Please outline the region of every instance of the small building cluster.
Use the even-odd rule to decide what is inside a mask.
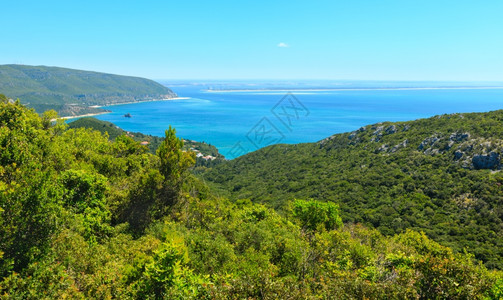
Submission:
[[[215,157],[210,155],[206,155],[206,156],[203,154],[198,150],[194,148],[190,148],[190,150],[194,151],[196,153],[196,157],[198,158],[200,157],[206,160],[213,160],[217,158]]]

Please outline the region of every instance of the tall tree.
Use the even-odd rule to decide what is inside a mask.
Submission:
[[[189,168],[195,164],[195,153],[191,151],[186,151],[182,150],[184,144],[183,140],[176,136],[176,130],[169,125],[169,129],[165,131],[165,138],[157,150],[157,154],[160,159],[160,171],[164,178],[165,188],[168,204],[172,204],[177,199],[181,186]]]

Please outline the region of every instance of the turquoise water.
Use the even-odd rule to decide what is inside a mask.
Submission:
[[[171,87],[181,97],[190,97],[190,99],[169,101],[147,102],[106,107],[114,112],[98,116],[99,119],[112,122],[126,130],[161,136],[170,124],[175,127],[178,135],[184,138],[206,142],[216,146],[229,159],[274,143],[288,143],[315,142],[336,133],[351,131],[365,125],[385,121],[403,121],[424,118],[444,113],[489,111],[503,108],[503,89],[451,89],[423,90],[373,90],[323,91],[295,92],[291,95],[279,91],[223,92],[206,92],[206,87],[189,85]],[[122,117],[129,112],[133,118]]]

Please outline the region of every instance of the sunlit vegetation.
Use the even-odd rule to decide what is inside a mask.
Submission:
[[[290,199],[316,199],[337,204],[341,210],[341,217],[345,223],[358,223],[377,229],[386,236],[403,233],[408,229],[425,232],[428,237],[460,253],[466,251],[473,254],[489,268],[503,269],[503,178],[501,171],[503,155],[503,110],[486,113],[456,114],[439,116],[415,121],[369,125],[350,133],[338,134],[317,143],[290,145],[277,145],[257,151],[220,165],[206,172],[203,177],[208,182],[226,191],[231,199],[248,199],[280,209],[287,207]]]
[[[151,153],[155,154],[160,145],[164,139],[158,136],[148,135],[138,132],[129,132],[122,129],[112,123],[91,117],[83,117],[68,123],[70,129],[83,128],[90,128],[108,135],[109,139],[113,141],[120,135],[126,135],[132,138],[136,141],[140,142],[146,145]],[[196,158],[196,166],[198,170],[217,165],[225,160],[224,156],[220,154],[215,146],[202,142],[188,140],[184,140],[183,150],[189,150],[198,151],[201,155]],[[214,159],[204,159],[203,157],[208,155],[214,157]]]
[[[156,154],[150,153],[147,148],[126,135],[118,135],[113,142],[99,131],[83,128],[70,129],[62,122],[50,122],[56,115],[50,112],[40,116],[18,103],[10,103],[3,96],[0,100],[0,297],[7,299],[58,299],[66,298],[89,299],[342,299],[422,299],[443,298],[456,299],[497,298],[502,296],[503,278],[499,271],[489,270],[468,253],[455,251],[434,241],[421,231],[405,230],[393,235],[383,235],[377,230],[353,223],[358,217],[347,218],[349,212],[324,198],[323,194],[294,198],[285,192],[281,211],[244,199],[233,201],[217,196],[199,179],[190,173],[195,154],[183,149],[183,142],[172,128],[168,128]]]

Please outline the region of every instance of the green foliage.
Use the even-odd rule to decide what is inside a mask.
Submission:
[[[163,174],[167,182],[173,185],[178,185],[182,176],[195,162],[195,157],[194,153],[182,150],[184,143],[182,139],[176,137],[176,130],[170,126],[168,130],[165,131],[165,138],[158,149],[156,154],[159,156],[161,165],[160,166],[161,173]]]
[[[491,290],[486,293],[487,299],[502,299],[503,297],[503,278],[501,277],[499,278],[498,278],[492,287]]]
[[[107,132],[108,136],[109,136],[110,140],[115,140],[119,136],[125,134],[126,132],[110,122],[99,120],[95,118],[91,117],[84,117],[75,120],[71,120],[68,124],[70,129],[84,128],[90,128],[103,133]]]
[[[210,283],[207,279],[194,273],[190,268],[186,267],[188,260],[187,250],[182,239],[178,238],[173,238],[169,241],[162,244],[154,254],[150,262],[146,263],[142,269],[144,270],[139,281],[135,282],[135,298],[146,299],[200,299],[204,295],[203,286]]]
[[[286,204],[293,211],[279,212],[265,205],[254,203],[246,198],[235,202],[214,195],[204,182],[188,173],[188,169],[194,162],[193,153],[183,151],[183,143],[170,127],[157,156],[150,153],[130,137],[121,135],[111,141],[107,135],[91,129],[78,128],[68,129],[61,123],[50,122],[51,113],[41,117],[17,103],[0,102],[0,298],[5,299],[325,299],[476,299],[486,297],[493,300],[501,296],[501,271],[489,271],[469,254],[456,252],[432,240],[425,233],[407,230],[392,236],[385,236],[377,230],[349,223],[342,227],[338,206],[332,202],[294,200]],[[432,198],[417,192],[408,196],[409,201],[427,204]],[[432,210],[426,213],[434,219],[436,211]],[[500,182],[500,178],[494,174],[494,183]],[[395,211],[401,207],[391,206]]]
[[[376,228],[382,233],[389,236],[402,233],[407,229],[422,231],[430,238],[458,252],[468,251],[491,268],[503,269],[503,188],[503,176],[500,170],[503,150],[503,110],[493,112],[444,115],[416,121],[368,125],[351,133],[337,134],[319,142],[293,145],[276,145],[256,151],[206,170],[198,175],[217,191],[226,191],[226,195],[233,200],[246,199],[288,212],[288,199],[315,199],[339,204],[341,218],[348,223],[360,223]],[[474,166],[474,158],[478,155],[487,155],[491,151],[500,157],[488,170]]]
[[[182,241],[175,240],[168,243],[164,243],[161,247],[155,254],[153,258],[153,261],[145,266],[145,270],[143,276],[145,277],[144,288],[146,293],[153,293],[156,298],[160,298],[166,291],[168,289],[174,285],[177,276],[181,269],[181,265],[186,263],[188,259],[187,255],[187,251]]]
[[[54,186],[52,181],[54,178],[52,170],[45,167],[44,162],[48,156],[49,149],[47,142],[51,137],[51,132],[44,129],[42,121],[34,112],[23,107],[19,102],[9,103],[0,102],[0,235],[0,250],[3,254],[3,258],[0,263],[0,275],[4,275],[13,270],[17,271],[27,266],[30,261],[43,254],[48,245],[48,237],[55,229],[55,220],[59,208],[53,203],[52,199],[60,194],[58,188]]]
[[[109,224],[111,217],[110,211],[106,205],[105,193],[108,189],[106,177],[99,174],[91,175],[82,170],[74,170],[70,169],[61,173],[61,182],[64,188],[64,192],[62,196],[63,206],[72,210],[76,214],[81,216],[84,229],[83,236],[92,241],[95,241],[96,237],[104,238],[110,230]]]
[[[342,226],[342,221],[339,215],[339,208],[336,204],[328,202],[323,202],[311,200],[309,201],[299,200],[295,200],[293,204],[293,215],[299,219],[301,223],[301,227],[307,230],[314,231],[320,228],[320,226],[327,230],[331,230],[339,228]]]
[[[138,132],[128,132],[118,127],[114,124],[109,122],[90,117],[83,118],[80,118],[67,124],[71,129],[82,128],[91,128],[102,133],[107,133],[110,140],[114,140],[118,137],[122,135],[130,137],[135,141],[140,142],[147,142],[147,145],[149,152],[155,154],[157,149],[164,140],[163,138],[156,136],[148,135]],[[210,155],[216,158],[208,161],[202,157],[197,157],[195,167],[197,167],[197,172],[203,171],[208,167],[212,167],[225,161],[225,157],[219,153],[216,147],[203,142],[200,142],[188,140],[184,140],[183,150],[188,151],[198,151],[202,156],[206,156]]]

